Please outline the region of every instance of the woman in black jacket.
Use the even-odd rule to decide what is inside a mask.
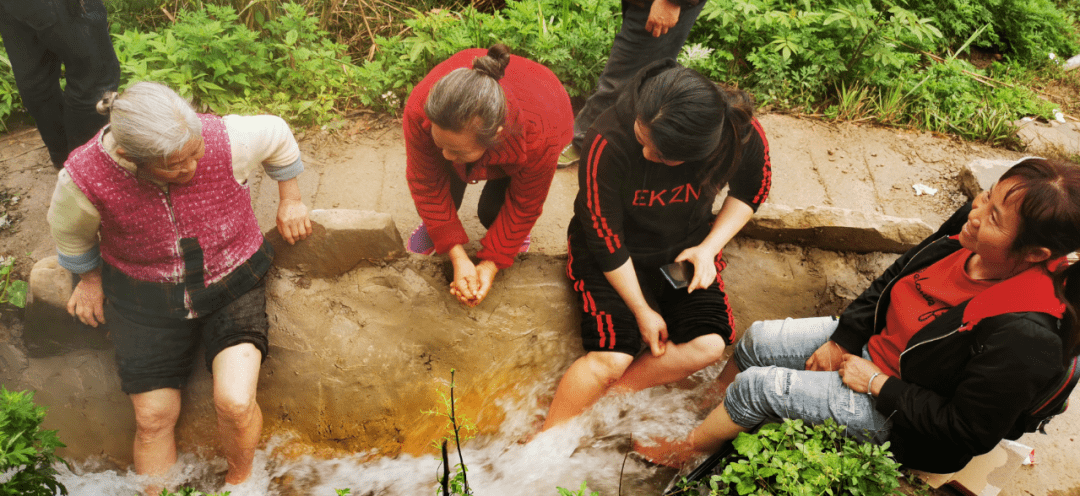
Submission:
[[[649,459],[676,466],[720,448],[725,442],[765,421],[797,417],[814,424],[833,417],[853,436],[881,443],[888,440],[897,459],[910,468],[942,473],[958,471],[974,456],[990,451],[1002,438],[1017,438],[1034,403],[1064,373],[1064,364],[1080,352],[1080,335],[1075,314],[1080,294],[1077,265],[1068,266],[1064,256],[1080,248],[1080,166],[1064,162],[1027,157],[1011,167],[992,188],[955,213],[938,232],[901,257],[841,314],[840,319],[826,318],[757,322],[749,329],[719,380],[728,390],[724,401],[686,439],[636,447]]]

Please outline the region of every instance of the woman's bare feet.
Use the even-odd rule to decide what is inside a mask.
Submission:
[[[674,441],[666,438],[662,439],[651,439],[649,446],[638,441],[634,442],[633,450],[651,462],[657,464],[680,469],[702,456],[707,454],[694,451],[691,441],[687,440]]]

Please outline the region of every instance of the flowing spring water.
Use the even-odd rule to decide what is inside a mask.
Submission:
[[[602,495],[659,495],[676,471],[650,464],[633,455],[627,456],[632,439],[685,436],[720,400],[709,388],[721,369],[723,363],[701,370],[681,387],[656,387],[636,394],[605,397],[586,413],[567,423],[531,438],[547,408],[535,399],[552,393],[557,378],[547,378],[526,386],[520,401],[495,400],[507,414],[497,433],[469,439],[461,448],[470,487],[476,496],[556,495],[558,486],[576,491],[583,481]],[[232,496],[335,496],[338,489],[349,489],[354,496],[409,496],[442,494],[436,480],[442,472],[441,458],[432,449],[432,455],[373,458],[370,452],[328,459],[309,455],[291,456],[281,453],[295,441],[288,434],[277,434],[256,452],[253,477],[240,486],[223,487],[226,464],[223,458],[183,452],[167,478],[169,487],[191,487],[205,492],[232,491]],[[72,471],[60,466],[60,480],[74,496],[132,496],[146,483],[131,471],[112,469],[106,460],[91,459],[73,465]],[[452,442],[449,447],[451,464],[459,463]]]

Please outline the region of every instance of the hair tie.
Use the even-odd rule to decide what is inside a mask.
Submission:
[[[102,98],[96,105],[96,111],[100,114],[105,115],[109,115],[113,107],[115,101],[119,94],[116,92],[108,91],[104,93]]]

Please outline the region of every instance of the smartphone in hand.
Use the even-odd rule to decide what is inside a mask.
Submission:
[[[660,267],[660,270],[669,283],[676,289],[686,288],[693,277],[694,266],[686,260],[669,264]]]

